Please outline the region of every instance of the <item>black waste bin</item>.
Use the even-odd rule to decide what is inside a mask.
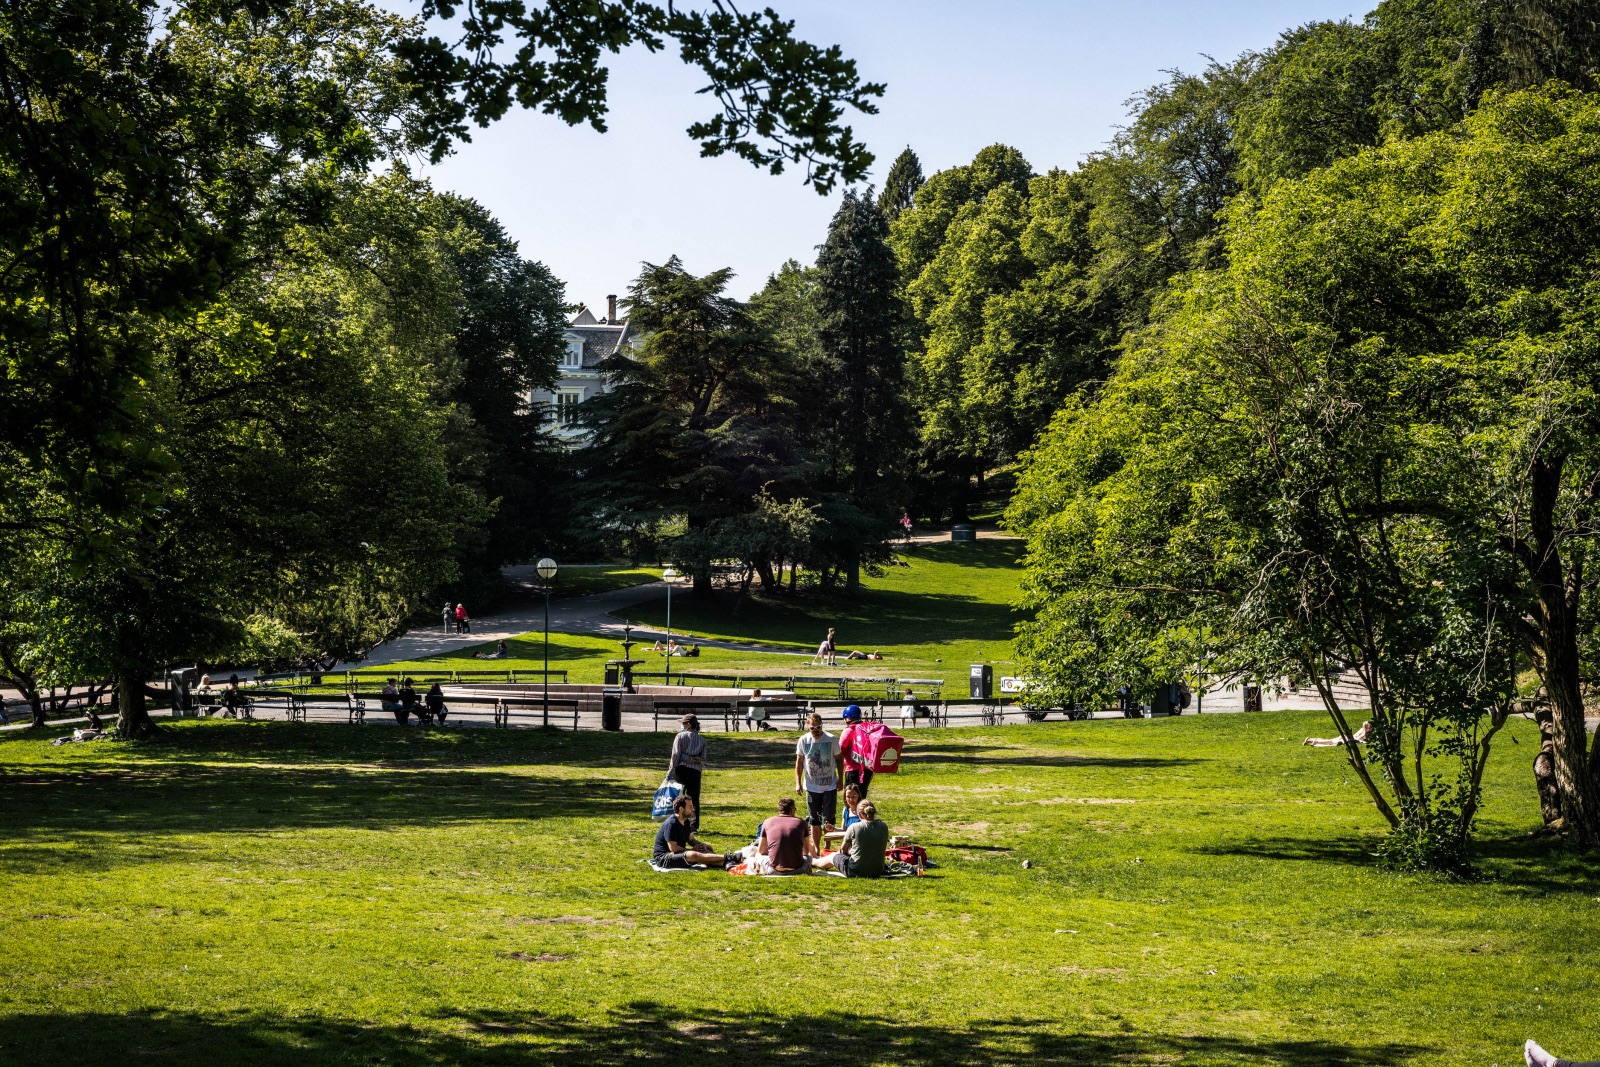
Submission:
[[[974,664],[970,666],[969,677],[969,699],[986,701],[991,700],[993,695],[993,667],[987,664]]]
[[[956,542],[975,542],[977,538],[976,528],[972,524],[954,524],[951,531],[951,541]]]
[[[604,684],[608,686],[613,686],[619,684],[619,668],[612,664],[607,664],[604,670]]]
[[[602,696],[602,707],[601,724],[603,730],[617,732],[621,732],[622,692],[619,688],[615,690],[607,689]]]

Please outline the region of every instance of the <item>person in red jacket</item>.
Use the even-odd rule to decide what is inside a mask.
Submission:
[[[459,602],[456,606],[455,611],[458,633],[471,633],[470,624],[470,619],[464,604]]]
[[[849,723],[839,739],[839,753],[844,772],[845,785],[856,785],[862,798],[867,796],[873,772],[866,764],[865,757],[859,750],[859,728],[862,721],[862,710],[856,705],[850,705],[844,709],[841,717]]]

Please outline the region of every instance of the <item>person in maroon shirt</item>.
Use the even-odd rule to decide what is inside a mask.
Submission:
[[[795,816],[795,800],[786,794],[778,799],[778,814],[762,823],[757,844],[758,851],[765,857],[770,873],[781,874],[807,871],[815,851],[806,823]]]

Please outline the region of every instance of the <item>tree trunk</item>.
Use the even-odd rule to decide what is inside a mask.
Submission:
[[[778,580],[775,575],[771,560],[757,560],[755,566],[764,592],[771,593],[777,591]],[[781,570],[781,560],[779,566]]]
[[[692,580],[692,592],[699,597],[709,598],[712,591],[710,563],[694,566]]]
[[[848,567],[846,586],[846,591],[852,593],[858,592],[860,588],[860,560],[861,554],[858,546],[852,546]]]
[[[1557,826],[1562,818],[1559,786],[1556,781],[1554,757],[1554,728],[1548,711],[1541,711],[1538,716],[1543,742],[1541,749],[1533,762],[1533,770],[1544,823],[1548,827]]]
[[[47,726],[46,708],[37,690],[32,690],[26,694],[32,717],[31,728],[41,728]]]
[[[799,564],[795,561],[791,561],[789,565],[789,570],[788,591],[792,595],[796,592]]]
[[[1540,459],[1533,464],[1530,507],[1531,551],[1522,556],[1536,584],[1543,682],[1551,705],[1554,731],[1552,753],[1555,782],[1559,791],[1564,831],[1571,842],[1582,849],[1600,845],[1600,783],[1591,766],[1581,689],[1581,664],[1578,646],[1578,614],[1582,581],[1581,562],[1575,559],[1570,571],[1564,564],[1555,524],[1564,459]]]
[[[144,681],[141,675],[120,674],[116,681],[118,716],[116,730],[118,736],[124,739],[150,737],[157,729],[146,710]]]

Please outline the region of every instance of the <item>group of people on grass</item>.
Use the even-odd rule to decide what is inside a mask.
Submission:
[[[662,822],[655,837],[652,863],[661,868],[719,867],[730,868],[747,863],[754,874],[796,874],[831,869],[847,877],[877,877],[883,875],[890,834],[867,795],[873,775],[860,755],[855,729],[863,722],[860,707],[851,704],[841,715],[847,726],[838,737],[825,731],[820,713],[810,713],[807,730],[797,741],[795,757],[795,796],[780,796],[776,813],[761,823],[754,842],[754,856],[745,848],[721,853],[698,838],[701,796],[707,749],[697,716],[685,714],[672,746],[668,776],[683,787],[671,815]],[[798,817],[796,797],[805,797],[806,819]],[[838,810],[842,783],[845,814],[841,824]]]
[[[702,652],[698,643],[688,646],[679,645],[675,640],[670,639],[664,644],[658,639],[650,650],[670,657],[699,657]]]

